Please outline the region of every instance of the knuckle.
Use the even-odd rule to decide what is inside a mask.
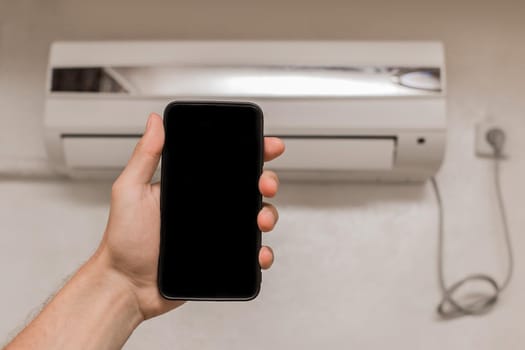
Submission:
[[[122,179],[118,178],[112,185],[111,192],[112,196],[115,196],[119,194],[122,190],[123,185],[122,183]]]
[[[279,215],[278,210],[274,207],[272,205],[272,209],[274,216],[274,217],[275,222],[276,224],[279,219]]]
[[[160,156],[161,152],[155,149],[147,143],[141,138],[138,142],[135,148],[135,152],[138,154],[144,155],[144,156],[152,158],[156,158]]]
[[[270,204],[268,204],[267,207],[269,211],[273,217],[274,221],[274,224],[278,221],[279,217],[278,211],[277,211],[276,207]]]

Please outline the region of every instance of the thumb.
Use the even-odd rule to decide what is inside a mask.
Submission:
[[[149,115],[144,134],[136,146],[130,159],[126,167],[123,171],[120,177],[122,182],[149,184],[158,166],[162,152],[165,137],[162,119],[159,115],[153,113]]]

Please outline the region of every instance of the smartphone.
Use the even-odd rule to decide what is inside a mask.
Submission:
[[[254,299],[259,294],[261,279],[261,270],[258,259],[261,242],[261,233],[257,223],[257,216],[262,204],[262,198],[258,186],[263,164],[263,113],[257,105],[250,103],[226,102],[176,102],[169,103],[164,112],[165,142],[163,150],[161,168],[161,237],[158,270],[158,286],[161,295],[167,299],[184,300],[211,300],[242,301]]]

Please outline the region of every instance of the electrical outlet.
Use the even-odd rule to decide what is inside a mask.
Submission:
[[[494,128],[498,128],[502,130],[507,134],[507,132],[502,124],[494,120],[487,119],[480,122],[476,124],[475,147],[475,152],[477,156],[482,157],[494,157],[494,150],[492,146],[488,143],[487,138],[487,134],[490,130]],[[504,147],[502,157],[506,153]]]

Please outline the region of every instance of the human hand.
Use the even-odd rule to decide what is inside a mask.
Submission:
[[[159,162],[164,142],[164,133],[162,119],[154,113],[149,118],[145,132],[126,167],[113,186],[109,219],[104,236],[96,252],[72,277],[58,292],[30,324],[23,329],[7,346],[5,350],[46,349],[120,349],[137,326],[144,320],[161,314],[181,305],[182,301],[169,301],[160,296],[157,286],[157,270],[160,240],[160,185],[150,183]],[[264,204],[257,218],[259,228],[264,232],[272,230],[278,218],[277,210],[270,204]],[[277,193],[278,177],[271,171],[264,171],[260,178],[259,189],[263,196],[272,197]],[[284,144],[277,138],[266,138],[264,145],[264,159],[268,161],[279,156],[284,150]],[[259,262],[262,269],[270,268],[273,261],[273,251],[268,247],[262,247],[259,253]],[[229,189],[221,188],[223,192]]]
[[[121,282],[133,294],[143,318],[147,319],[161,314],[181,305],[182,301],[170,301],[162,298],[158,291],[157,282],[157,272],[160,238],[160,183],[151,184],[152,177],[158,165],[164,143],[164,130],[162,120],[157,114],[151,114],[148,119],[146,130],[134,151],[128,164],[112,187],[111,208],[106,231],[94,259],[106,269],[116,272]],[[277,208],[265,202],[257,217],[259,228],[264,232],[272,230],[278,219]],[[265,197],[274,197],[278,188],[278,179],[275,173],[265,170],[260,178],[259,187],[261,194]],[[284,152],[284,144],[278,138],[264,138],[264,161],[270,161]],[[272,265],[274,257],[271,248],[263,246],[259,253],[260,268],[267,269]]]

